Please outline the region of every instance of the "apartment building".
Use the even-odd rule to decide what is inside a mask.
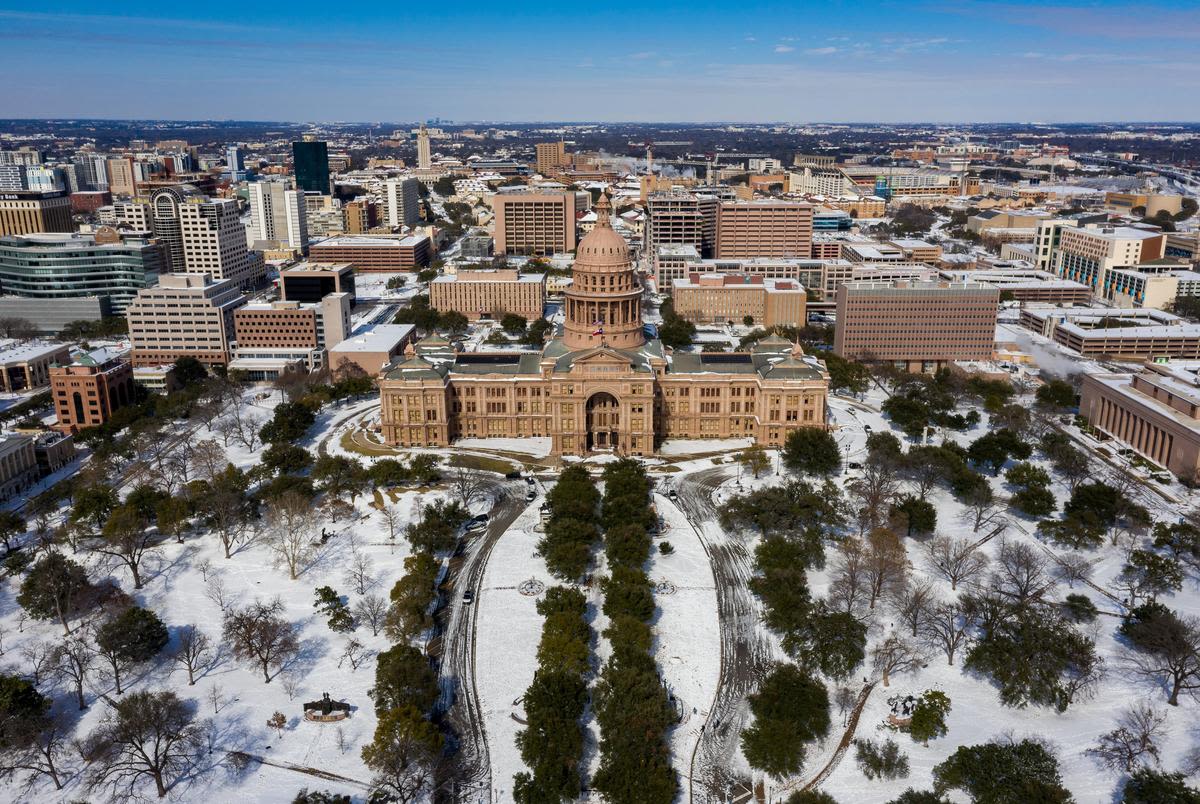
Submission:
[[[144,232],[121,232],[109,227],[101,227],[90,233],[58,233],[0,237],[0,284],[5,294],[34,299],[71,299],[97,296],[106,297],[112,310],[120,313],[139,290],[154,285],[160,274],[166,272],[166,248]]]
[[[244,371],[251,380],[273,379],[290,370],[312,371],[326,365],[327,350],[344,340],[351,333],[351,312],[350,293],[336,292],[325,295],[319,302],[277,301],[264,304],[246,304],[234,312],[235,354],[229,365],[230,369]]]
[[[368,233],[379,225],[379,219],[378,208],[374,201],[366,197],[359,197],[343,205],[343,213],[345,217],[344,229],[347,234],[358,235]]]
[[[536,171],[543,175],[547,175],[555,171],[559,168],[571,164],[565,150],[565,145],[563,141],[546,143],[537,143],[535,147],[536,155]]]
[[[310,244],[309,256],[314,262],[331,263],[349,263],[358,273],[414,271],[428,265],[432,255],[432,243],[427,235],[345,235],[332,237]]]
[[[743,323],[747,317],[754,326],[770,328],[776,326],[798,327],[806,325],[807,290],[795,279],[780,279],[744,274],[706,273],[693,273],[687,278],[673,280],[672,295],[676,313],[688,321],[699,324]]]
[[[130,340],[133,346],[132,360],[134,367],[168,364],[183,356],[190,356],[209,365],[224,365],[229,361],[230,344],[234,335],[234,312],[247,302],[234,279],[214,280],[209,274],[167,274],[160,277],[159,286],[141,290],[127,309]]]
[[[577,199],[574,192],[511,192],[497,194],[491,199],[494,212],[494,250],[497,255],[518,255],[541,256],[572,251],[576,248]]]
[[[891,362],[913,372],[933,370],[953,361],[990,359],[993,355],[999,296],[997,288],[974,282],[938,282],[904,281],[882,282],[861,281],[842,284],[837,291],[834,352],[848,359],[872,362]]]
[[[0,191],[0,236],[52,232],[70,232],[74,230],[69,194],[65,192],[43,192],[24,190]]]
[[[50,368],[50,383],[53,402],[57,419],[55,429],[71,433],[106,423],[114,411],[134,401],[134,383],[132,370],[127,351],[102,348],[76,355],[68,362]]]
[[[740,203],[721,203],[718,208],[715,256],[719,258],[808,258],[811,253],[813,230],[813,206],[807,203],[769,200]]]
[[[1190,483],[1200,480],[1200,363],[1188,360],[1162,364],[1149,361],[1133,373],[1082,374],[1080,414],[1087,419],[1089,432],[1102,440],[1113,440]]]
[[[412,227],[418,225],[421,219],[420,208],[419,179],[413,177],[390,179],[384,182],[384,197],[387,225],[391,227]]]
[[[693,245],[703,258],[713,257],[716,250],[718,208],[720,204],[718,196],[707,193],[698,193],[673,190],[665,192],[657,192],[647,195],[644,246],[646,253],[654,254],[660,245]]]
[[[543,316],[546,292],[544,274],[519,272],[515,270],[461,270],[454,274],[439,276],[429,286],[430,306],[442,311],[455,310],[473,320],[490,317],[497,320],[507,313],[517,314],[529,320],[538,319]]]
[[[1088,285],[1097,296],[1107,296],[1110,283],[1109,272],[1115,269],[1134,267],[1164,257],[1166,236],[1160,231],[1128,227],[1090,227],[1064,228],[1061,233],[1059,247],[1055,252],[1054,271],[1061,277]]]
[[[307,210],[303,191],[289,189],[285,183],[276,181],[261,181],[248,184],[251,219],[250,236],[251,241],[274,241],[302,253],[307,252],[308,242]]]

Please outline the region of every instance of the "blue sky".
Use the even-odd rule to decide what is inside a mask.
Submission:
[[[1199,120],[1200,107],[1200,1],[1166,3],[949,0],[901,2],[678,2],[590,4],[574,2],[457,2],[417,3],[245,2],[154,3],[136,1],[117,3],[0,4],[0,117],[135,117],[140,118],[398,121],[435,117],[458,120],[799,121],[1006,121]]]

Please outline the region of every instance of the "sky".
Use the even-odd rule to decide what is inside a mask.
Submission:
[[[278,2],[72,2],[11,4],[0,1],[0,118],[231,119],[289,121],[408,121],[435,118],[460,121],[833,122],[1079,122],[1137,120],[1200,121],[1200,0],[1160,2],[989,0],[765,2],[700,0],[591,4],[576,2],[392,2],[388,3]]]

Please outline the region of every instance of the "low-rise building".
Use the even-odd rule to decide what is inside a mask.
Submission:
[[[777,279],[745,274],[705,273],[693,273],[687,278],[673,280],[672,295],[676,313],[688,321],[700,324],[742,323],[748,317],[753,325],[768,328],[776,326],[801,327],[807,323],[806,312],[807,290],[795,279]]]
[[[888,241],[888,245],[900,250],[905,260],[928,263],[932,264],[941,258],[942,252],[942,247],[919,239],[899,238]]]
[[[35,440],[33,436],[20,434],[0,435],[0,500],[7,500],[29,488],[40,477],[35,451]]]
[[[498,320],[506,313],[513,313],[530,320],[542,318],[545,301],[545,275],[538,273],[520,273],[516,270],[487,269],[483,270],[460,270],[455,274],[439,276],[429,286],[430,305],[440,311],[456,310],[472,320],[488,317]]]
[[[1200,359],[1200,324],[1192,324],[1177,316],[1161,310],[1151,309],[1069,308],[1034,304],[1021,308],[1019,320],[1020,325],[1084,356],[1135,359],[1177,358]]]
[[[50,368],[50,385],[57,421],[54,427],[61,431],[73,433],[85,428],[101,425],[108,421],[114,411],[134,401],[134,380],[128,352],[102,348],[90,352],[77,354],[72,361]]]
[[[234,312],[236,351],[228,369],[245,372],[248,379],[256,381],[276,378],[281,374],[294,369],[315,370],[326,364],[327,350],[345,339],[351,330],[349,293],[329,293],[318,302],[278,301],[265,304],[246,304]]]
[[[991,359],[994,351],[999,292],[995,287],[973,282],[945,282],[897,281],[889,282],[853,281],[841,285],[837,291],[835,353],[845,358],[867,362],[887,362],[899,365],[910,371],[930,371],[953,361]]]
[[[432,253],[432,244],[427,235],[376,235],[339,235],[310,244],[309,256],[313,261],[325,263],[348,263],[358,272],[398,272],[415,270],[428,264]]]
[[[49,385],[51,368],[54,364],[68,361],[70,352],[68,346],[64,344],[31,342],[27,343],[9,341],[0,343],[0,390],[10,393]]]
[[[1068,306],[1088,304],[1093,300],[1090,288],[1083,284],[1059,278],[1053,274],[1031,268],[1013,267],[975,270],[952,269],[939,271],[939,277],[947,281],[958,282],[972,281],[996,287],[1000,291],[1001,299],[1022,302],[1038,302]]]
[[[379,324],[356,331],[347,338],[329,349],[329,365],[333,371],[342,371],[348,363],[356,365],[369,376],[376,376],[383,367],[402,354],[407,346],[415,342],[415,328],[411,325],[387,324]]]
[[[1148,363],[1132,374],[1082,374],[1080,414],[1087,419],[1089,431],[1098,438],[1115,440],[1147,460],[1165,468],[1186,482],[1200,482],[1200,363],[1193,361],[1171,362],[1166,364]]]

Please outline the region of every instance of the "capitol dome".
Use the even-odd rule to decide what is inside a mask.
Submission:
[[[593,269],[621,269],[628,268],[630,261],[629,249],[625,239],[612,228],[610,223],[611,205],[606,195],[602,195],[596,204],[597,222],[594,228],[580,242],[577,248],[574,266],[575,271]]]

